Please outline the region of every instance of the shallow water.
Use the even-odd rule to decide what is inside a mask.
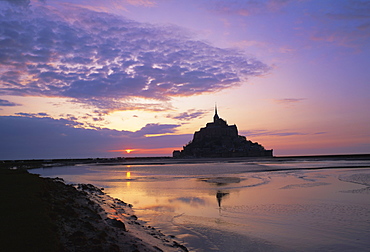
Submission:
[[[148,221],[148,225],[159,228],[165,233],[174,235],[192,251],[366,251],[370,244],[370,168],[310,169],[290,170],[294,168],[346,167],[370,165],[370,161],[307,161],[298,160],[291,162],[240,162],[230,163],[224,162],[197,164],[135,165],[83,165],[71,167],[57,167],[31,170],[31,172],[51,177],[63,177],[67,183],[89,183],[105,188],[105,193],[134,205],[134,209],[140,218]],[[266,171],[277,168],[279,171]]]

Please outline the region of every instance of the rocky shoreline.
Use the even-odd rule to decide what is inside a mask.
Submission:
[[[165,251],[188,251],[185,247],[174,240],[174,237],[165,235],[151,226],[146,226],[144,221],[139,220],[132,209],[132,205],[106,195],[101,189],[90,184],[66,185],[62,180],[58,179],[47,179],[55,190],[50,190],[46,198],[52,202],[53,211],[61,244],[61,251]]]
[[[89,184],[67,185],[61,178],[41,178],[24,170],[17,169],[15,170],[1,169],[1,188],[0,193],[2,205],[0,220],[2,227],[0,241],[6,251],[49,251],[68,252],[133,251],[156,251],[181,252],[188,251],[186,247],[178,242],[174,236],[168,236],[153,227],[147,225],[135,215],[131,205],[105,194],[102,189]]]

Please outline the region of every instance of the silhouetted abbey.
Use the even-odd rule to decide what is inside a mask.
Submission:
[[[173,151],[173,157],[181,158],[182,157],[244,157],[267,156],[272,156],[273,150],[267,150],[261,145],[257,143],[254,143],[246,139],[246,137],[238,135],[238,131],[236,125],[228,125],[226,121],[219,117],[217,113],[217,107],[215,107],[215,114],[213,118],[213,122],[207,123],[205,128],[202,128],[194,133],[193,140],[186,145],[181,151],[177,150]]]

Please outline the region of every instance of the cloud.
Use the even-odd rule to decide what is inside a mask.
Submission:
[[[306,99],[304,98],[284,98],[282,99],[274,99],[274,101],[275,103],[288,105],[300,102]]]
[[[0,0],[0,2],[7,2],[13,5],[23,7],[28,7],[31,1],[29,0]]]
[[[186,112],[181,113],[177,115],[167,115],[167,118],[170,118],[178,120],[188,121],[192,120],[196,118],[201,118],[208,112],[204,110],[199,110],[191,109]]]
[[[139,108],[140,109],[164,109],[160,103],[150,106],[130,103],[134,97],[168,102],[174,96],[189,96],[209,92],[214,92],[238,85],[252,76],[264,75],[270,68],[258,60],[246,56],[239,50],[218,48],[201,41],[193,40],[183,28],[171,26],[157,26],[137,22],[109,14],[70,6],[55,8],[45,5],[20,9],[4,9],[0,18],[1,27],[0,34],[0,94],[27,96],[65,97],[78,102],[101,109],[112,110]]]
[[[160,134],[173,132],[177,125],[148,124],[140,130],[135,132],[127,131],[120,131],[108,129],[93,129],[75,128],[79,125],[72,120],[62,119],[57,120],[49,117],[43,117],[33,114],[28,115],[24,112],[22,116],[0,116],[0,160],[13,159],[63,158],[92,157],[112,157],[120,155],[110,151],[125,149],[155,149],[162,148],[177,149],[189,140],[190,135],[174,135],[150,137],[144,136],[147,134]],[[168,153],[161,154],[169,156],[172,154],[170,150]]]
[[[181,125],[168,124],[164,124],[150,123],[152,124],[147,124],[139,130],[135,132],[135,136],[140,136],[151,135],[162,134],[173,133],[175,132],[175,128],[179,127]]]
[[[34,118],[37,117],[48,117],[50,116],[46,113],[28,113],[18,112],[20,113],[15,113],[16,115],[21,116]]]
[[[20,104],[14,103],[7,100],[1,99],[0,100],[0,106],[20,106]]]
[[[251,136],[279,136],[283,137],[287,136],[306,135],[311,135],[308,133],[298,132],[292,131],[294,132],[284,131],[277,131],[259,130],[253,130],[249,131],[240,131],[240,134],[246,136],[247,138]],[[325,132],[319,132],[317,133],[313,133],[316,134],[325,134]]]

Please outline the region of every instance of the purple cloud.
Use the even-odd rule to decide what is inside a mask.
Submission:
[[[291,104],[300,102],[306,99],[304,98],[284,98],[282,99],[275,99],[274,102],[281,104]]]
[[[57,120],[49,117],[37,117],[33,115],[24,116],[0,116],[0,123],[1,126],[0,135],[1,142],[0,147],[0,160],[13,159],[58,158],[99,157],[114,157],[121,154],[114,152],[109,152],[113,150],[120,150],[128,148],[141,148],[145,149],[166,148],[179,148],[191,135],[174,135],[150,137],[144,136],[147,134],[155,134],[172,133],[178,125],[171,125],[149,124],[138,131],[134,132],[128,131],[120,131],[108,129],[94,129],[74,128],[79,124],[71,120],[61,119]],[[170,156],[171,152],[166,154]]]
[[[309,133],[295,132],[274,131],[262,130],[252,130],[250,131],[240,131],[240,134],[246,136],[247,138],[250,136],[282,136],[282,137],[286,136],[305,135],[309,135]],[[325,134],[325,132],[320,132],[318,133],[313,133],[316,134]]]
[[[28,7],[31,1],[29,0],[0,0],[0,2],[7,2],[11,4],[12,5],[13,5],[21,7]]]
[[[25,117],[29,117],[33,118],[38,117],[48,117],[50,116],[46,113],[40,112],[42,113],[30,113],[18,112],[20,113],[15,113],[16,115]]]
[[[140,104],[131,104],[130,99],[134,97],[148,98],[163,101],[175,96],[189,96],[206,92],[214,92],[237,85],[249,77],[261,75],[268,71],[269,67],[254,59],[246,57],[242,52],[231,49],[221,49],[200,41],[192,40],[182,28],[169,26],[165,27],[141,23],[105,13],[79,8],[66,7],[57,10],[48,6],[31,8],[26,9],[4,9],[0,18],[0,24],[3,28],[0,32],[0,68],[3,73],[0,78],[0,94],[19,95],[67,97],[79,102],[103,109],[129,109],[136,106],[143,109],[163,109],[159,103],[154,106],[140,106]]]
[[[7,100],[1,99],[0,100],[0,106],[20,106],[20,104],[14,103]]]
[[[173,115],[167,115],[167,118],[171,118],[173,119],[187,121],[197,118],[201,118],[208,112],[204,110],[198,110],[192,109],[185,112],[181,113],[175,116]]]
[[[179,127],[181,125],[168,124],[164,124],[150,123],[152,124],[147,124],[139,130],[135,132],[135,135],[140,136],[150,135],[157,134],[175,133],[175,128]]]

